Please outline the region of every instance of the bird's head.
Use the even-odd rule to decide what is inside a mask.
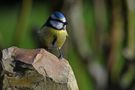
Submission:
[[[53,13],[49,18],[46,23],[46,27],[47,26],[54,28],[58,30],[65,30],[66,28],[67,22],[65,17],[63,13],[61,12],[56,11],[56,12]]]

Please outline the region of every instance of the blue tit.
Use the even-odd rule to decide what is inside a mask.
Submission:
[[[68,36],[68,34],[66,30],[66,28],[67,22],[65,17],[63,13],[57,11],[53,13],[48,19],[45,24],[41,27],[40,32],[40,38],[42,43],[47,50],[57,48],[59,52],[60,56],[58,57],[61,58],[63,57],[61,50],[60,50],[63,45],[65,41],[67,36]]]

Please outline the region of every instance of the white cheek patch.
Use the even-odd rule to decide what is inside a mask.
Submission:
[[[50,20],[50,24],[54,27],[58,29],[62,29],[63,27],[63,23],[56,21],[54,21]]]

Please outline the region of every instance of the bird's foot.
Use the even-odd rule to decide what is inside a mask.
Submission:
[[[64,57],[63,56],[61,53],[58,57],[59,61],[60,60]]]

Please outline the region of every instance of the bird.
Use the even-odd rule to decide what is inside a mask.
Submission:
[[[62,12],[58,11],[53,12],[48,18],[47,21],[46,21],[38,32],[39,35],[38,35],[41,42],[45,48],[45,49],[49,51],[53,49],[54,49],[58,50],[59,54],[58,58],[60,59],[63,58],[63,53],[62,55],[61,49],[64,43],[65,42],[68,35],[66,28],[67,24],[67,21],[65,16]]]

